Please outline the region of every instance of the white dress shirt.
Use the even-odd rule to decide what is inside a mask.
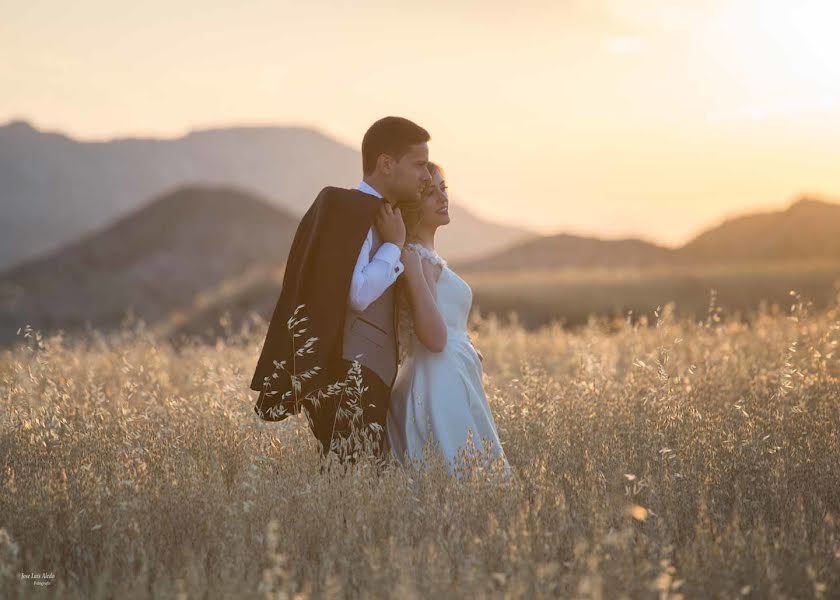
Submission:
[[[354,310],[363,311],[385,291],[389,286],[393,284],[405,268],[400,260],[401,252],[399,246],[389,242],[383,242],[374,255],[373,260],[369,260],[370,251],[373,243],[373,228],[371,228],[364,241],[355,266],[351,282],[349,298],[350,305]],[[362,181],[356,189],[381,198],[384,197],[366,182]]]

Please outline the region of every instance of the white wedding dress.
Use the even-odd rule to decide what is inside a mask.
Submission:
[[[467,327],[473,296],[470,286],[446,265],[446,260],[423,245],[410,243],[406,247],[412,247],[426,260],[443,267],[436,286],[438,308],[447,326],[447,343],[440,353],[429,351],[415,335],[408,298],[398,296],[400,354],[401,364],[391,392],[386,430],[392,453],[398,462],[422,460],[426,443],[438,444],[445,457],[448,471],[457,475],[466,450],[484,453],[484,457],[497,463],[501,459],[505,477],[510,476],[510,466],[504,454],[482,384],[482,364],[469,338]],[[472,447],[467,439],[472,435]]]

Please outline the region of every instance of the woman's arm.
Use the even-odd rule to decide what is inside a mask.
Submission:
[[[445,322],[437,307],[436,284],[441,271],[440,267],[427,261],[422,261],[417,253],[410,249],[403,249],[402,261],[405,267],[404,275],[406,279],[405,283],[410,301],[415,333],[422,344],[432,352],[441,352],[445,347],[447,340],[447,332]]]

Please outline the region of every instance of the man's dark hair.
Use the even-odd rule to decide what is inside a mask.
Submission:
[[[399,161],[412,145],[428,142],[430,138],[428,131],[411,121],[401,117],[389,116],[378,120],[371,125],[365,134],[361,145],[364,175],[369,175],[374,172],[379,155],[387,154]]]

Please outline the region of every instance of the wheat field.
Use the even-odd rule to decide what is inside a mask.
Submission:
[[[762,312],[749,324],[725,320],[713,306],[702,320],[676,318],[673,303],[659,309],[654,320],[603,322],[595,319],[573,332],[553,324],[531,332],[512,322],[474,316],[471,335],[484,355],[485,387],[514,476],[503,482],[477,469],[458,480],[448,476],[439,460],[420,470],[391,466],[379,475],[366,456],[349,470],[319,468],[317,445],[301,417],[274,424],[259,422],[252,411],[256,393],[247,390],[266,324],[240,330],[214,344],[167,345],[140,322],[113,333],[70,339],[25,331],[18,346],[0,355],[0,475],[0,597],[25,599],[49,590],[65,598],[382,598],[828,598],[840,596],[840,303],[819,311],[794,294],[787,308]]]

